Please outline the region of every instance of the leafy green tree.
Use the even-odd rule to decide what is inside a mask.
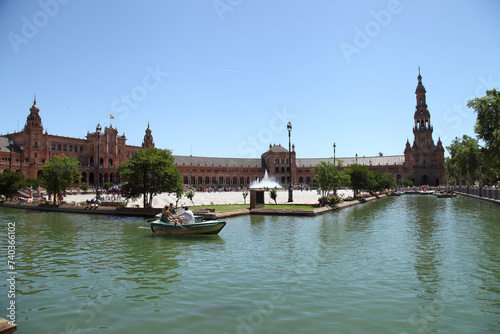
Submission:
[[[478,138],[484,141],[485,145],[483,149],[485,164],[499,172],[500,172],[500,91],[493,89],[486,91],[486,96],[480,98],[476,98],[468,101],[467,106],[473,109],[477,114],[476,123],[474,127],[474,130]]]
[[[352,165],[346,169],[347,174],[350,176],[350,180],[351,186],[354,192],[354,197],[362,190],[368,190],[373,188],[372,181],[373,183],[373,178],[371,173],[369,170],[368,166],[356,165]]]
[[[192,205],[195,205],[193,199],[193,198],[195,195],[195,193],[191,190],[186,193],[186,197],[194,204]]]
[[[349,176],[344,172],[340,170],[341,164],[340,162],[337,166],[331,164],[328,162],[321,161],[313,170],[312,168],[312,173],[314,177],[314,181],[320,190],[322,197],[327,197],[332,191],[336,196],[337,189],[340,187],[349,185]]]
[[[20,189],[22,189],[25,184],[25,179],[23,173],[19,172],[15,172],[9,169],[0,174],[0,194],[8,198],[12,198]]]
[[[277,204],[277,189],[275,188],[271,188],[269,192],[270,196],[271,199],[275,201],[275,204]]]
[[[30,186],[34,189],[36,189],[41,186],[41,181],[37,179],[28,178],[25,182],[27,187],[31,187]]]
[[[451,173],[455,173],[455,177],[460,178],[459,184],[466,183],[468,179],[472,184],[479,175],[479,159],[481,158],[481,154],[478,140],[464,134],[462,138],[456,137],[449,146],[446,147],[450,155],[450,159],[445,160],[445,169]]]
[[[89,188],[90,186],[88,182],[82,182],[81,187],[82,191],[86,192]]]
[[[109,191],[109,189],[115,184],[112,182],[105,182],[103,185],[103,189],[106,189],[104,190]]]
[[[246,199],[249,194],[250,193],[246,190],[244,190],[242,194],[242,195],[244,199],[244,203],[246,206]]]
[[[54,204],[56,204],[58,195],[62,194],[69,186],[73,185],[75,181],[77,181],[80,176],[78,169],[79,162],[75,159],[71,157],[62,155],[64,157],[53,156],[50,162],[45,164],[43,167],[43,172],[41,179],[48,193],[54,194]]]
[[[371,174],[371,182],[370,184],[371,188],[369,189],[371,192],[375,192],[382,191],[386,189],[391,189],[395,187],[395,181],[393,176],[387,173],[379,171],[372,171]]]
[[[403,180],[403,183],[405,187],[412,187],[414,186],[414,182],[411,180]]]
[[[122,193],[125,198],[130,199],[134,199],[143,196],[143,201],[144,207],[152,207],[153,197],[163,192],[169,192],[178,194],[183,192],[181,176],[180,172],[174,164],[174,159],[170,150],[164,150],[152,148],[146,148],[138,151],[130,157],[129,161],[120,164],[118,168],[121,178],[126,183],[122,187]]]

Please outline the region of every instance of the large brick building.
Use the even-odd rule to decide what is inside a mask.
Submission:
[[[119,135],[117,129],[112,127],[105,127],[103,132],[99,131],[88,132],[85,139],[59,136],[48,134],[43,127],[39,109],[35,98],[23,130],[19,132],[0,136],[0,172],[9,168],[23,171],[26,178],[37,178],[43,173],[42,167],[54,155],[72,156],[80,162],[79,170],[82,176],[78,183],[87,182],[97,185],[98,177],[101,184],[108,181],[119,183],[120,179],[116,169],[121,162],[128,160],[129,156],[139,149],[155,146],[151,129],[148,123],[142,146],[127,145],[125,135]],[[291,164],[292,183],[296,185],[312,185],[313,179],[312,169],[322,161],[334,163],[334,158],[317,158],[305,159],[297,158],[294,145],[291,152],[280,145],[270,145],[268,151],[264,152],[260,158],[222,158],[218,157],[174,156],[176,166],[179,168],[184,184],[206,187],[225,186],[249,186],[253,180],[264,178],[265,172],[282,184],[288,184]],[[414,118],[414,141],[411,147],[408,140],[403,155],[392,156],[352,157],[336,158],[342,161],[344,169],[353,164],[368,165],[370,170],[387,172],[399,179],[403,178],[413,180],[416,185],[438,185],[444,182],[444,150],[440,140],[434,145],[429,113],[426,102],[425,89],[422,84],[419,70],[416,94],[417,102]]]

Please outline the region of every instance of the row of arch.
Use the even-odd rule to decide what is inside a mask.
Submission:
[[[230,185],[250,185],[250,177],[239,177],[241,178],[235,177],[225,177],[227,178],[221,177],[204,177],[200,176],[195,178],[194,176],[190,178],[184,175],[183,182],[185,184],[189,184],[212,185],[217,185],[221,184]]]
[[[60,143],[56,145],[55,143],[52,143],[51,148],[51,150],[65,151],[74,152],[78,152],[83,153],[83,146],[74,145],[68,144],[62,144]]]
[[[285,172],[289,173],[290,171],[290,167],[286,167],[286,170],[285,167],[275,167],[275,173],[285,173]]]
[[[94,157],[90,157],[89,162],[89,167],[94,167],[95,164]],[[108,167],[113,167],[114,164],[113,159],[109,158],[108,161]],[[104,159],[102,158],[99,159],[100,163],[99,166],[102,167],[104,167]]]
[[[120,181],[119,175],[115,173],[99,173],[99,180],[101,185],[107,182],[111,182],[117,185]],[[80,184],[84,182],[88,182],[91,186],[97,184],[98,179],[97,181],[96,173],[92,172],[91,172],[87,174],[87,172],[82,172],[81,174],[81,178],[80,180],[75,182],[75,185]],[[37,178],[40,178],[42,174],[43,176],[43,171],[38,169],[37,174]]]
[[[420,129],[428,129],[429,127],[429,120],[416,120],[416,122],[415,126],[417,130]]]
[[[183,176],[183,184],[212,185],[250,185],[251,181],[250,177],[224,177],[201,177],[203,176],[195,177],[191,177]],[[310,184],[312,181],[311,177],[299,177],[298,183],[303,184]],[[287,184],[290,182],[289,176],[282,176],[280,179],[281,184]]]

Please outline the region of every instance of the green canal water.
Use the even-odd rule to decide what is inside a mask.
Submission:
[[[438,199],[432,196],[406,196],[383,199],[312,218],[260,216],[244,216],[227,219],[227,225],[219,235],[178,238],[159,237],[152,234],[145,219],[39,212],[0,208],[2,267],[0,286],[0,317],[6,318],[8,312],[7,237],[8,222],[15,223],[16,251],[15,314],[20,333],[395,333],[500,333],[500,207],[468,198]]]

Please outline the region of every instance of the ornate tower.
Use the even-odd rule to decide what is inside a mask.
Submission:
[[[416,144],[423,147],[431,145],[434,145],[432,138],[433,127],[430,124],[430,114],[427,107],[426,100],[426,91],[422,83],[422,78],[420,74],[420,69],[419,67],[418,83],[415,94],[416,94],[417,103],[415,112],[414,117],[414,124],[413,132],[415,137],[414,144]]]
[[[23,131],[22,142],[16,144],[20,145],[22,144],[25,150],[24,150],[22,159],[28,159],[28,161],[32,161],[36,164],[37,162],[41,162],[45,158],[43,154],[43,149],[45,149],[45,137],[43,134],[43,127],[41,118],[39,114],[40,110],[36,104],[36,96],[35,96],[33,104],[30,109],[30,113],[27,118],[25,126]]]
[[[419,67],[417,88],[415,92],[416,96],[416,106],[414,116],[414,125],[413,129],[414,139],[413,144],[411,148],[408,140],[404,151],[405,157],[405,167],[407,168],[408,176],[417,186],[424,185],[429,185],[436,186],[444,183],[444,149],[439,138],[437,147],[434,143],[432,136],[433,128],[430,122],[430,115],[426,101],[426,91],[422,83],[422,78]]]
[[[148,121],[148,127],[145,131],[145,135],[144,138],[142,145],[143,148],[154,148],[155,146],[153,139],[152,132],[150,129],[150,126]]]

